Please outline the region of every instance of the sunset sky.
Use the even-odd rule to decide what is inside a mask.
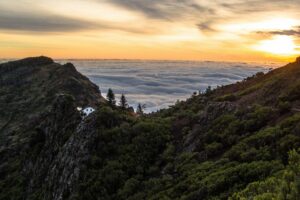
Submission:
[[[45,55],[56,58],[144,59],[200,60],[235,61],[284,61],[292,59],[300,54],[300,0],[171,0],[20,0],[16,1],[8,0],[0,0],[0,58],[17,58],[31,56]]]

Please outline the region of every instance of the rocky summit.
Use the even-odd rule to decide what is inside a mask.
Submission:
[[[143,114],[142,109],[136,114],[126,107],[125,100],[123,106],[116,106],[112,91],[107,102],[101,95],[99,88],[78,72],[72,64],[61,65],[46,57],[36,57],[0,64],[0,200],[65,200],[97,199],[105,200],[176,199],[180,200],[215,199],[299,199],[300,193],[299,181],[300,177],[300,67],[299,58],[293,63],[266,73],[259,73],[240,82],[225,86],[221,86],[214,89],[208,88],[205,93],[195,94],[185,101],[179,102],[169,108],[150,114]],[[95,108],[95,112],[83,117],[80,108],[89,107]]]

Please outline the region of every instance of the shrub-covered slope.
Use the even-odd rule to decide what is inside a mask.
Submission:
[[[52,85],[49,76],[54,68],[47,67],[48,70],[33,83],[43,82],[54,87],[34,91],[29,88],[23,88],[29,99],[39,105],[46,104],[48,109],[44,110],[34,105],[34,112],[40,112],[33,120],[21,121],[12,129],[7,125],[0,131],[1,137],[5,144],[1,142],[0,189],[0,199],[106,199],[110,200],[129,199],[190,199],[298,199],[300,187],[299,178],[300,158],[297,152],[300,145],[300,95],[300,81],[300,62],[296,62],[264,74],[258,74],[239,83],[221,87],[214,90],[207,90],[205,94],[194,95],[185,102],[179,102],[171,108],[150,115],[138,116],[125,109],[105,103],[94,89],[82,90],[78,87],[67,84]],[[97,111],[85,119],[81,120],[75,106],[88,103],[97,106]],[[2,95],[9,95],[16,87],[7,82],[0,90]],[[48,89],[55,94],[51,100],[45,101],[39,99],[41,95],[47,93]],[[80,78],[85,88],[95,88],[86,78]],[[14,123],[16,118],[8,118],[6,113],[1,119],[9,124]],[[27,110],[19,110],[23,115],[22,119],[30,118],[31,112]],[[1,73],[1,80],[6,80],[10,74]],[[50,62],[60,70],[65,67]],[[14,100],[15,106],[11,111],[18,108],[18,101]],[[1,97],[1,105],[8,105],[9,101],[4,102]],[[38,66],[48,66],[50,63],[43,63]],[[11,71],[18,70],[18,67],[12,67]],[[91,98],[82,100],[82,96]],[[28,73],[31,78],[33,72]],[[64,79],[68,79],[68,72]],[[25,79],[20,77],[21,83]]]

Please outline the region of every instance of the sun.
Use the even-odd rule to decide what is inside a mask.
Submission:
[[[268,40],[264,40],[260,42],[259,43],[259,44],[255,46],[255,49],[265,52],[277,55],[288,56],[299,54],[299,51],[297,51],[297,46],[294,42],[294,39],[290,36],[278,35],[280,36],[274,36],[272,39]]]

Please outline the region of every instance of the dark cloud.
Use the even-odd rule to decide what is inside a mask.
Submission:
[[[275,35],[280,35],[295,36],[300,36],[300,27],[296,28],[298,29],[293,30],[289,30],[277,31],[273,31],[269,32],[270,34]]]
[[[135,28],[130,27],[125,24],[110,24],[98,21],[96,22],[78,19],[57,15],[53,15],[46,12],[45,13],[33,11],[33,12],[10,11],[6,10],[0,8],[0,30],[14,31],[22,33],[25,32],[34,32],[38,33],[43,32],[49,33],[64,32],[71,32],[83,30],[96,29],[107,29],[118,30],[126,32],[141,34],[151,34],[154,30],[150,30]]]
[[[275,10],[279,10],[292,8],[296,9],[300,7],[299,0],[245,0],[227,0],[225,4],[223,0],[208,1],[190,0],[109,0],[108,2],[116,4],[132,10],[140,11],[150,17],[159,18],[171,17],[178,16],[190,14],[194,14],[200,16],[200,18],[204,14],[209,14],[213,17],[218,14],[218,10],[225,10],[229,11],[233,13],[242,13],[247,14],[251,12],[255,13],[259,12],[263,12]],[[193,13],[186,13],[187,10]],[[212,2],[212,4],[207,4],[207,2]]]
[[[248,1],[242,0],[230,0],[225,3],[220,3],[218,7],[220,8],[218,9],[225,9],[234,13],[239,14],[243,14],[245,15],[250,13],[254,13],[273,11],[281,11],[289,9],[295,9],[300,8],[299,0],[271,0],[273,1],[267,0],[246,0]]]
[[[82,20],[69,18],[64,16],[52,15],[46,13],[28,12],[13,12],[6,10],[0,10],[0,29],[18,31],[42,32],[62,32],[75,31],[85,29],[90,29],[99,26],[94,23]]]
[[[141,12],[150,18],[174,21],[184,18],[195,19],[195,24],[202,32],[213,32],[218,30],[213,27],[218,23],[228,19],[237,19],[243,17],[247,17],[248,15],[276,11],[283,11],[283,9],[287,11],[300,9],[299,0],[246,0],[227,0],[225,4],[223,0],[210,1],[188,0],[109,0],[109,2],[127,9]]]
[[[199,29],[204,32],[213,32],[217,31],[213,28],[214,21],[210,20],[212,21],[205,21],[197,24],[198,29]]]
[[[295,27],[294,29],[287,30],[271,31],[264,32],[262,31],[257,32],[258,34],[271,35],[280,35],[293,36],[300,37],[300,25],[299,27]]]
[[[299,0],[246,0],[227,0],[225,4],[223,0],[208,1],[194,0],[89,0],[96,1],[100,4],[104,2],[109,3],[122,8],[142,13],[147,17],[151,19],[164,20],[175,22],[188,20],[194,22],[199,29],[204,32],[212,32],[219,31],[215,28],[217,24],[229,19],[235,19],[241,17],[246,17],[250,14],[254,14],[271,11],[280,11],[285,10],[287,11],[300,9]],[[148,27],[139,27],[133,28],[130,25],[122,24],[107,23],[99,21],[97,22],[81,20],[40,11],[33,6],[32,8],[26,8],[27,12],[19,9],[9,10],[0,7],[0,29],[19,31],[44,32],[64,32],[91,29],[111,29],[140,34],[151,34],[157,31]],[[286,32],[286,34],[298,34],[295,32]]]
[[[251,16],[257,15],[265,13],[279,12],[283,12],[298,13],[300,6],[299,0],[271,0],[273,1],[267,0],[229,0],[224,3],[224,1],[216,1],[215,8],[216,12],[212,15],[208,15],[197,24],[197,27],[202,31],[213,32],[218,30],[214,28],[215,24],[228,20],[232,20],[243,18],[247,18],[251,19]],[[290,34],[298,34],[292,31]]]
[[[159,19],[174,20],[175,20],[183,16],[183,15],[187,16],[196,12],[201,13],[213,13],[214,11],[213,9],[203,6],[199,4],[194,0],[111,0],[108,2],[111,2],[115,4],[126,8],[132,10],[140,12],[151,18]]]

